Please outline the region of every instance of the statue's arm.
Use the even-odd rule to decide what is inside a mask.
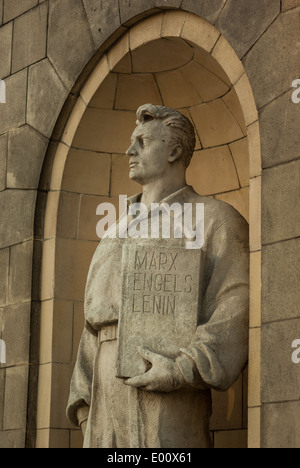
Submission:
[[[223,223],[212,236],[208,244],[208,258],[205,266],[209,273],[209,280],[204,294],[203,309],[203,323],[199,326],[191,344],[186,348],[181,350],[181,354],[176,361],[184,378],[189,385],[200,389],[213,388],[220,390],[226,390],[233,384],[247,363],[248,347],[249,284],[249,263],[248,224],[241,218],[235,217]]]
[[[78,351],[77,359],[72,376],[70,387],[70,392],[67,410],[67,416],[72,425],[81,427],[84,431],[89,412],[89,408],[91,403],[91,395],[93,375],[93,365],[97,348],[97,337],[93,335],[85,326],[81,339]]]

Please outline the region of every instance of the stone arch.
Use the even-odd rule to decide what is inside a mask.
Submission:
[[[260,189],[258,176],[261,168],[258,115],[250,84],[242,64],[231,46],[214,26],[197,16],[186,12],[168,11],[144,20],[132,27],[101,59],[80,91],[55,150],[45,215],[41,286],[41,336],[37,418],[37,446],[47,446],[58,437],[63,446],[81,445],[78,431],[71,431],[64,417],[65,398],[83,322],[82,317],[82,304],[84,289],[84,278],[98,239],[91,232],[91,226],[96,227],[96,216],[91,218],[90,213],[102,199],[115,198],[126,189],[128,196],[138,188],[133,184],[122,186],[125,159],[122,155],[134,124],[136,106],[148,100],[178,108],[194,121],[198,135],[195,159],[189,175],[190,182],[205,195],[218,197],[236,206],[250,222],[251,242],[260,242]],[[236,404],[236,389],[232,388],[226,395],[226,401],[220,397],[215,399],[215,409],[226,414],[219,417],[229,421]],[[212,169],[227,175],[219,180],[207,179]],[[226,427],[218,425],[218,417],[215,422],[216,439],[220,428],[222,436],[226,438]],[[252,302],[250,320],[254,323],[259,305]],[[199,176],[199,164],[208,163],[204,177]],[[249,179],[253,181],[250,187],[250,215],[247,208]],[[169,86],[175,82],[183,92],[177,94]],[[102,131],[98,136],[93,127],[95,120]],[[210,128],[214,118],[218,124],[216,128]],[[207,83],[204,97],[201,83]],[[117,138],[113,138],[116,128],[120,133]],[[113,133],[108,134],[114,121]],[[206,119],[201,119],[201,113],[206,114]],[[128,103],[134,95],[136,101]],[[238,428],[243,429],[243,420]],[[242,380],[237,384],[244,387]],[[147,62],[143,59],[147,53]]]

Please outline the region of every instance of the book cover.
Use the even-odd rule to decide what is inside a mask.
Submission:
[[[127,378],[142,374],[147,371],[147,364],[138,352],[139,346],[146,346],[154,352],[173,359],[178,356],[180,348],[189,345],[196,331],[200,309],[200,292],[202,264],[202,250],[188,250],[184,247],[166,246],[158,244],[153,246],[134,244],[124,245],[122,255],[122,302],[119,319],[117,377],[122,378]]]

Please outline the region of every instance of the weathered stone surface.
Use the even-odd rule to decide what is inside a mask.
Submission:
[[[267,324],[262,326],[261,355],[261,398],[262,402],[274,402],[294,400],[299,400],[300,372],[300,366],[292,362],[292,354],[294,350],[291,345],[295,339],[299,339],[300,333],[300,322],[298,318],[294,320],[286,320],[279,322]]]
[[[300,401],[288,402],[269,404],[262,405],[261,426],[261,448],[290,448],[292,449],[300,446],[299,416],[300,408]]]
[[[6,104],[0,104],[0,134],[2,134],[25,123],[26,103],[27,75],[27,70],[23,70],[18,73],[13,75],[9,77],[4,80],[6,85]]]
[[[282,0],[282,10],[283,12],[293,8],[295,8],[300,6],[300,0]]]
[[[93,39],[82,2],[79,0],[50,0],[49,9],[48,51],[48,55],[59,75],[69,89],[71,88],[86,64],[95,51],[95,47]]]
[[[47,3],[43,3],[38,7],[23,15],[15,20],[14,27],[13,52],[12,65],[12,72],[15,72],[45,57],[46,51],[47,25],[48,7]]]
[[[216,25],[220,31],[230,43],[240,58],[244,56],[252,46],[272,22],[280,12],[280,0],[250,0],[240,0],[237,2],[234,0],[228,0],[220,16]]]
[[[3,21],[3,1],[5,0],[0,0],[0,25],[2,25]]]
[[[26,422],[27,398],[28,366],[17,366],[17,367],[6,368],[5,392],[4,401],[4,407],[3,428],[6,430],[25,428]]]
[[[13,24],[9,23],[0,29],[0,55],[1,59],[0,74],[0,78],[5,78],[10,74],[11,66],[11,59],[12,37],[12,28]]]
[[[68,93],[66,89],[63,85],[48,59],[46,59],[32,66],[29,70],[27,122],[43,134],[49,137],[53,130],[54,126],[62,108]]]
[[[6,304],[7,290],[8,285],[9,265],[9,249],[5,249],[0,251],[0,275],[1,279],[0,288],[0,306]],[[1,320],[0,322],[0,334],[1,332]]]
[[[3,422],[4,406],[4,399],[5,379],[5,371],[4,369],[0,369],[0,431],[2,430],[3,426]],[[1,439],[1,432],[0,433],[0,441]],[[0,320],[0,326],[1,324],[1,318]],[[1,311],[0,313],[0,318],[1,316]],[[1,446],[1,441],[0,443],[0,448]]]
[[[3,328],[2,337],[6,344],[6,362],[5,367],[9,367],[23,363],[27,363],[29,360],[29,350],[30,328],[30,318],[31,304],[29,302],[18,305],[5,307],[3,314]],[[22,271],[28,276],[30,276],[28,269],[26,272]]]
[[[0,221],[0,230],[1,234],[0,243],[0,248],[3,248],[13,244],[19,243],[25,240],[32,238],[33,234],[33,227],[35,207],[36,192],[28,190],[23,191],[21,190],[7,190],[0,193],[0,210],[1,214]]]
[[[260,113],[260,130],[262,150],[262,164],[264,168],[295,159],[299,157],[300,153],[299,110],[299,105],[293,103],[291,97],[292,92],[290,89],[288,92],[266,106]]]
[[[299,274],[300,252],[300,238],[278,243],[263,247],[262,254],[262,318],[263,322],[296,317],[300,317],[299,306]]]
[[[38,186],[45,152],[48,144],[48,140],[29,126],[26,125],[9,133],[7,168],[7,188],[19,188],[36,189]]]
[[[150,11],[155,11],[155,0],[119,0],[120,16],[122,24],[129,25],[135,23],[138,19],[148,15]],[[134,18],[134,20],[131,19]]]
[[[0,137],[0,191],[1,191],[5,190],[6,186],[6,176],[7,156],[7,145],[8,139],[7,135],[4,135]]]
[[[118,0],[111,0],[108,2],[99,2],[99,0],[83,0],[83,4],[85,9],[88,21],[89,22],[95,45],[98,48],[120,25],[120,21]]]
[[[1,431],[0,434],[0,448],[6,448],[4,449],[11,448],[24,448],[25,444],[25,438],[26,434],[25,430],[13,430],[9,431]]]
[[[184,0],[182,4],[182,9],[189,11],[198,15],[210,22],[214,24],[216,21],[226,1],[227,0],[210,0],[209,2],[205,0],[197,0],[199,1],[191,0]]]
[[[10,260],[9,292],[8,299],[8,303],[12,304],[21,301],[30,301],[31,297],[31,282],[32,251],[33,249],[31,240],[11,247]]]
[[[248,53],[243,61],[243,63],[252,87],[258,109],[282,94],[290,88],[293,81],[298,78],[300,73],[299,56],[299,48],[296,46],[299,38],[299,32],[300,10],[296,9],[280,15]]]
[[[263,171],[262,186],[262,243],[266,244],[286,239],[290,239],[299,236],[300,222],[299,197],[300,183],[300,160],[267,169]]]
[[[4,22],[7,22],[32,8],[38,4],[38,0],[4,0]]]

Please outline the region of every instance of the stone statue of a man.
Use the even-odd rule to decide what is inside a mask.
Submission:
[[[136,351],[146,368],[138,375],[117,378],[117,365],[122,357],[122,351],[118,346],[120,334],[120,316],[123,312],[125,290],[122,269],[122,252],[127,244],[139,243],[140,239],[104,236],[94,255],[87,280],[85,303],[85,326],[72,379],[67,414],[71,423],[83,427],[85,448],[210,448],[209,421],[211,413],[211,389],[225,391],[232,385],[246,365],[248,344],[248,258],[248,224],[236,210],[226,203],[199,195],[186,182],[186,171],[193,154],[195,143],[194,129],[190,121],[180,113],[162,106],[148,104],[139,108],[137,114],[137,126],[133,133],[131,146],[127,151],[130,169],[130,178],[143,186],[143,193],[128,199],[128,206],[139,203],[149,210],[149,224],[152,204],[176,204],[184,210],[188,203],[194,208],[198,203],[204,206],[204,234],[201,249],[193,250],[193,259],[201,264],[202,273],[197,284],[198,308],[194,331],[188,343],[182,346],[179,335],[173,339],[173,354],[158,352],[147,345],[138,347]],[[173,289],[171,271],[164,276],[165,290],[169,291],[169,299],[176,293],[185,309],[186,324],[189,312],[196,306],[185,301],[183,294],[192,290],[187,287],[181,289],[178,282]],[[151,309],[149,304],[151,293],[136,317],[142,322],[145,315],[164,317],[171,322],[182,311],[171,308],[169,312]],[[173,230],[168,241],[174,248],[184,245],[185,240],[176,236]],[[149,240],[159,249],[166,240],[160,234],[159,238]],[[187,285],[189,280],[189,266],[183,272],[177,267],[177,276],[183,273]],[[143,239],[142,249],[147,247],[147,240]],[[151,328],[146,333],[151,338]],[[140,289],[139,282],[133,288]],[[135,217],[127,214],[131,220]]]

